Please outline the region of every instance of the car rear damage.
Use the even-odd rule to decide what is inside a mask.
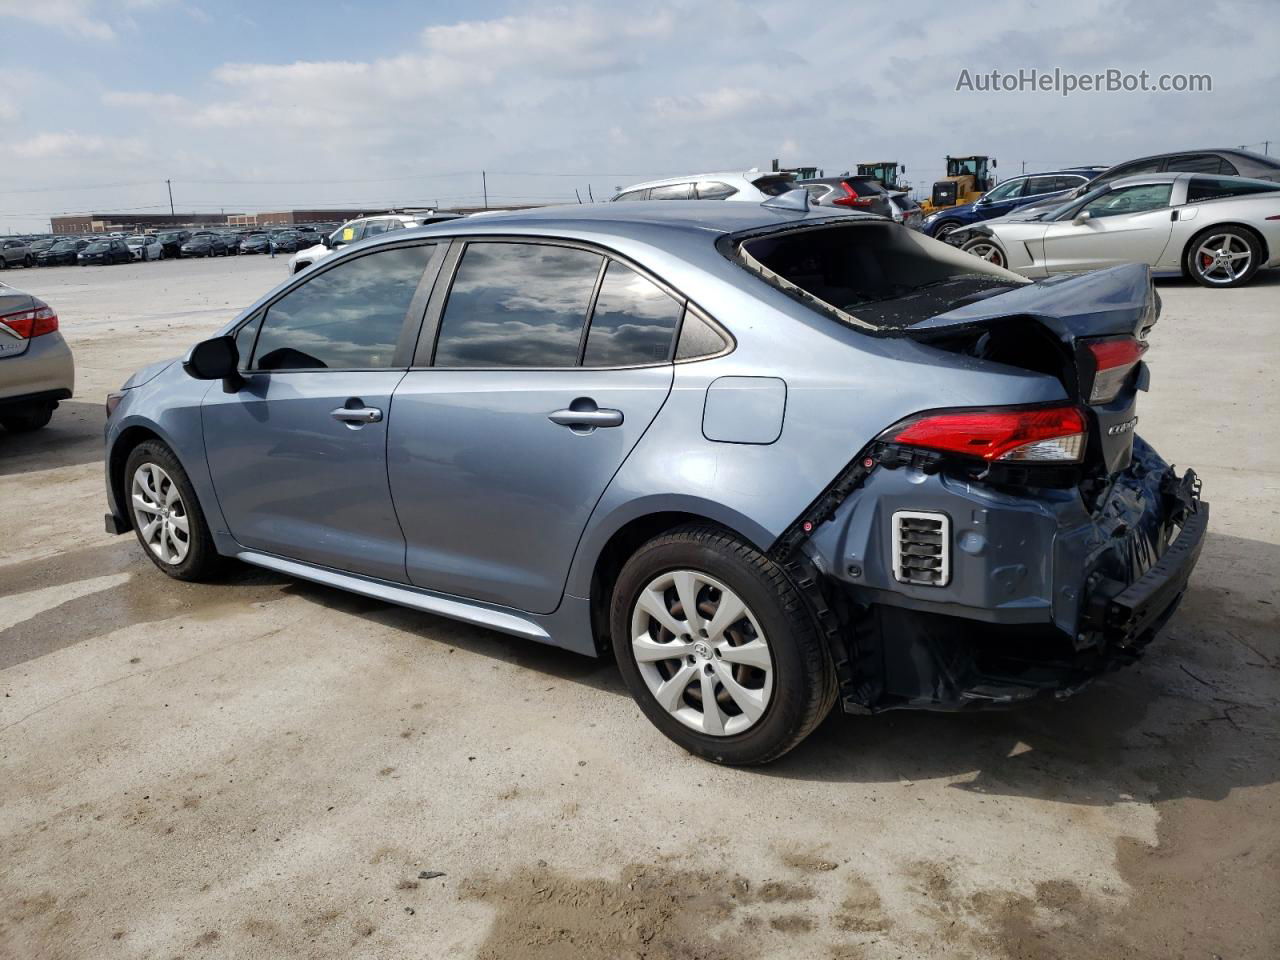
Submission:
[[[839,671],[844,709],[857,713],[897,708],[956,709],[1072,694],[1099,674],[1134,661],[1176,609],[1203,544],[1209,512],[1193,470],[1180,475],[1135,433],[1137,396],[1151,381],[1143,355],[1160,310],[1146,265],[1130,265],[1032,283],[925,238],[881,224],[815,225],[730,238],[721,251],[779,289],[839,322],[875,337],[905,337],[934,350],[971,359],[977,369],[1031,371],[1060,383],[1062,400],[1029,406],[951,407],[941,395],[937,406],[885,427],[774,544],[771,552],[802,588],[828,640]]]

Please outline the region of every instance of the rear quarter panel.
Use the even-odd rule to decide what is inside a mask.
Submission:
[[[577,597],[588,597],[594,562],[610,537],[627,522],[650,513],[687,512],[724,524],[761,549],[767,549],[870,440],[897,421],[919,411],[940,407],[1046,402],[1066,396],[1056,379],[944,353],[903,338],[872,337],[819,315],[724,258],[695,273],[689,266],[641,259],[635,249],[629,253],[687,293],[735,336],[737,348],[720,358],[676,364],[672,393],[654,422],[610,484],[590,520],[571,570],[566,592]],[[703,414],[709,384],[724,376],[776,377],[786,382],[786,405],[782,433],[768,444],[709,441],[703,434]]]

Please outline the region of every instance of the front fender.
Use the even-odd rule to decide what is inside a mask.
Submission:
[[[201,410],[203,399],[209,390],[219,388],[217,383],[193,380],[177,364],[173,364],[143,385],[127,390],[106,428],[104,466],[109,511],[118,518],[129,520],[120,494],[123,484],[122,469],[127,453],[144,433],[155,436],[172,450],[188,475],[220,553],[234,553],[235,546],[220,508],[205,455]]]

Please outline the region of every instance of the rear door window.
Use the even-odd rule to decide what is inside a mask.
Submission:
[[[1028,197],[1052,193],[1065,188],[1061,187],[1062,179],[1057,177],[1047,176],[1030,177],[1024,194]]]
[[[584,366],[624,366],[660,363],[670,359],[673,340],[684,306],[645,277],[622,263],[610,261],[602,282],[588,333],[583,362]]]
[[[649,192],[649,199],[656,200],[676,200],[693,199],[693,183],[688,183],[652,187]]]
[[[1192,154],[1172,157],[1167,160],[1166,172],[1218,174],[1226,174],[1231,175],[1235,173],[1235,168],[1223,160],[1218,154]]]
[[[603,260],[602,255],[576,248],[549,244],[497,242],[470,242],[465,248],[444,309],[435,350],[434,365],[444,367],[569,367],[577,365],[583,329]]]
[[[382,369],[392,367],[409,306],[435,245],[431,244],[381,250],[343,262],[313,275],[269,306],[257,338],[251,369],[261,371],[316,369],[353,370]]]
[[[706,181],[696,184],[697,199],[714,200],[725,199],[735,194],[737,190],[728,184],[718,181]]]

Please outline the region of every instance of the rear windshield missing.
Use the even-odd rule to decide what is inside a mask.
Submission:
[[[749,270],[813,308],[855,328],[874,331],[902,329],[963,304],[1017,287],[1026,281],[976,257],[883,221],[828,224],[771,233],[740,241],[737,259]]]

